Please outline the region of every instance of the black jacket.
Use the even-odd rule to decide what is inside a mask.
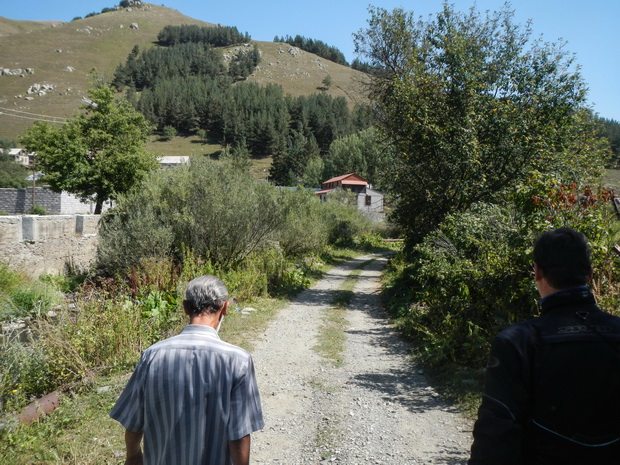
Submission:
[[[498,335],[493,344],[487,369],[483,399],[474,428],[474,438],[469,465],[502,465],[506,464],[549,465],[566,465],[570,464],[595,465],[620,464],[620,318],[601,311],[587,287],[558,292],[543,300],[541,317],[511,326]]]

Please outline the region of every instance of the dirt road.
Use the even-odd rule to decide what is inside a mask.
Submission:
[[[449,406],[440,401],[409,357],[410,348],[392,330],[382,309],[379,295],[380,273],[387,260],[384,256],[371,255],[355,259],[333,269],[311,289],[305,291],[270,324],[253,351],[267,428],[252,436],[252,464],[399,464],[462,464],[466,462],[471,436],[471,424]],[[320,357],[314,349],[324,313],[330,310],[334,295],[352,270],[366,263],[357,281],[347,315],[345,362],[342,367],[334,367],[333,363]]]

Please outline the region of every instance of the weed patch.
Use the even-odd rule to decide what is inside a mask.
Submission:
[[[348,322],[346,318],[346,309],[350,303],[353,295],[353,290],[361,271],[371,260],[361,263],[355,270],[353,270],[335,293],[331,303],[332,306],[323,311],[323,321],[318,334],[315,349],[321,356],[330,361],[337,367],[344,365],[344,353],[346,341],[346,335],[345,330],[348,326]]]

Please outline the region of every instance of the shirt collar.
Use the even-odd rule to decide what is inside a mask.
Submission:
[[[216,338],[220,339],[216,329],[209,326],[194,324],[189,324],[183,329],[182,333],[185,334],[202,335]]]

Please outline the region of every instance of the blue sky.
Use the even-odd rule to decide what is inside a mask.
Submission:
[[[254,40],[271,41],[275,36],[298,35],[320,40],[341,50],[349,62],[354,59],[352,33],[366,26],[369,4],[390,10],[399,7],[423,17],[440,11],[442,0],[377,0],[373,1],[343,0],[284,1],[280,0],[222,0],[215,2],[208,0],[168,0],[161,4],[176,9],[188,16],[205,21],[237,27],[242,32],[248,32]],[[620,121],[620,86],[616,77],[620,74],[620,65],[617,27],[620,10],[620,0],[512,0],[511,5],[515,12],[515,21],[519,23],[532,19],[534,33],[553,43],[561,39],[567,41],[566,49],[575,54],[583,76],[589,87],[589,99],[599,116]],[[0,7],[0,15],[11,19],[34,20],[56,20],[69,21],[76,16],[82,16],[118,4],[118,0],[64,0],[60,2],[37,0],[7,0]],[[479,0],[475,3],[480,11],[497,10],[505,3],[501,0]],[[474,4],[473,0],[452,0],[458,10],[467,10]]]

